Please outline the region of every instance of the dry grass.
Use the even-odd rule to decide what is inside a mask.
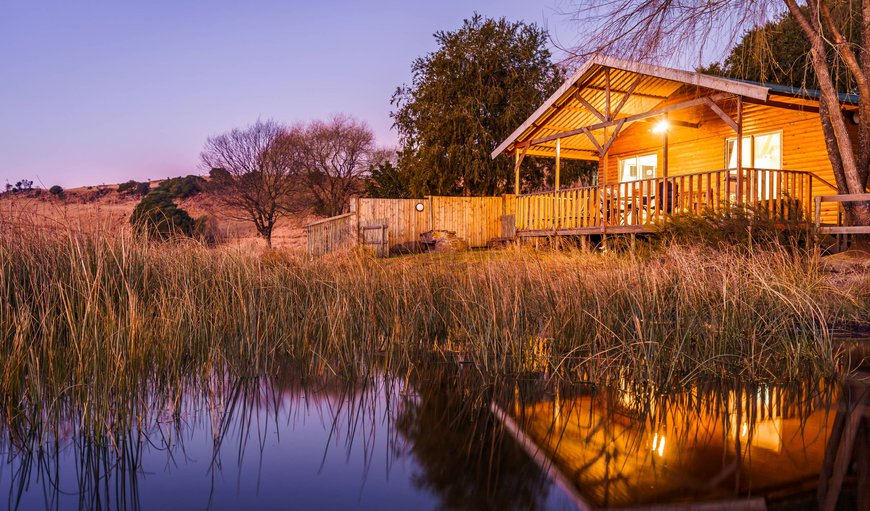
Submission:
[[[280,252],[251,252],[233,248],[211,249],[189,242],[154,244],[132,237],[21,229],[5,229],[0,236],[0,386],[8,396],[35,398],[42,388],[98,396],[136,387],[163,374],[208,373],[214,365],[228,366],[237,374],[257,374],[277,354],[286,354],[315,369],[356,377],[383,363],[395,370],[405,370],[432,352],[459,356],[488,377],[539,371],[569,379],[602,380],[615,370],[628,371],[637,379],[669,384],[701,377],[743,377],[756,380],[797,379],[810,372],[831,377],[837,372],[838,355],[831,341],[831,326],[865,320],[870,298],[870,283],[866,277],[833,284],[811,259],[781,250],[754,252],[672,247],[641,259],[615,255],[543,254],[519,250],[450,257],[422,255],[383,261],[357,256],[312,260]]]
[[[55,198],[45,191],[20,194],[0,194],[0,228],[10,224],[27,224],[38,228],[63,232],[71,228],[104,236],[128,235],[130,215],[141,197],[119,195],[114,190],[115,186],[109,186],[111,192],[101,196],[93,190],[80,189],[67,191],[66,199]],[[258,237],[252,223],[232,219],[225,207],[218,203],[206,194],[199,194],[189,198],[175,201],[195,218],[207,216],[215,220],[214,225],[222,244],[253,250],[265,249],[265,241]],[[303,250],[306,245],[304,225],[317,217],[304,214],[295,217],[284,219],[278,224],[273,235],[273,245],[284,250]]]

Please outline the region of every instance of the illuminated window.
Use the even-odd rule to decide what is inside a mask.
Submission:
[[[777,132],[743,136],[742,143],[742,167],[747,168],[769,169],[776,170],[782,169],[782,132]],[[725,155],[727,168],[737,168],[736,138],[726,139]]]
[[[782,133],[778,131],[744,136],[742,140],[742,167],[758,169],[755,174],[758,182],[754,183],[756,196],[760,199],[779,198],[779,174],[774,172],[764,172],[768,170],[782,170]],[[726,167],[730,169],[737,169],[736,138],[726,139],[725,153]],[[736,171],[731,172],[736,175]]]
[[[657,153],[638,155],[627,158],[623,158],[619,160],[620,176],[620,181],[622,182],[653,178],[657,177]]]

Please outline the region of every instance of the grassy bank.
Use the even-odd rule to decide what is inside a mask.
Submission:
[[[810,259],[780,250],[757,252],[670,247],[641,258],[614,255],[542,254],[520,249],[449,257],[417,256],[380,261],[356,255],[315,261],[280,253],[253,253],[230,249],[212,249],[188,243],[151,244],[132,238],[21,230],[0,234],[0,384],[6,396],[37,400],[62,392],[86,398],[140,388],[146,378],[158,386],[162,375],[205,374],[216,365],[227,366],[240,375],[257,373],[277,354],[287,354],[314,369],[355,376],[380,363],[402,372],[432,352],[455,355],[472,364],[486,377],[542,370],[565,378],[598,380],[620,370],[640,379],[670,384],[698,377],[743,377],[760,380],[800,378],[804,374],[834,375],[838,354],[831,343],[830,326],[864,319],[870,300],[867,277],[834,283]]]

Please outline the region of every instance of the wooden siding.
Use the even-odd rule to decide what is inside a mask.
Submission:
[[[813,195],[827,195],[837,192],[824,182],[834,183],[833,171],[827,154],[818,114],[753,104],[743,104],[743,126],[744,136],[782,131],[782,168],[810,172],[818,178],[813,180]],[[736,133],[706,106],[675,113],[669,118],[699,124],[699,128],[694,128],[672,125],[669,131],[668,171],[670,176],[693,173],[726,167],[725,146],[727,139],[736,137]],[[624,130],[614,141],[607,156],[604,175],[599,176],[601,183],[614,183],[618,181],[618,162],[620,158],[640,154],[656,153],[658,157],[658,172],[661,177],[663,165],[662,136],[651,132],[654,124],[639,122]],[[823,222],[836,222],[836,206],[827,204],[823,210]],[[736,118],[736,101],[720,103],[723,111]],[[746,161],[745,166],[750,167],[752,162]]]

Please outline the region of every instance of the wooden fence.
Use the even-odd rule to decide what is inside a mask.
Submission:
[[[515,233],[514,214],[515,199],[513,195],[486,197],[454,197],[434,196],[418,199],[398,199],[360,198],[353,201],[350,213],[312,223],[306,226],[308,237],[308,254],[317,255],[349,249],[363,243],[367,243],[371,234],[380,229],[384,231],[386,249],[378,252],[414,251],[421,249],[420,234],[430,230],[451,231],[466,241],[471,248],[484,247],[496,238],[513,238]]]
[[[306,226],[307,238],[307,252],[311,255],[319,255],[348,249],[357,245],[359,233],[355,213],[351,212],[311,223]]]

